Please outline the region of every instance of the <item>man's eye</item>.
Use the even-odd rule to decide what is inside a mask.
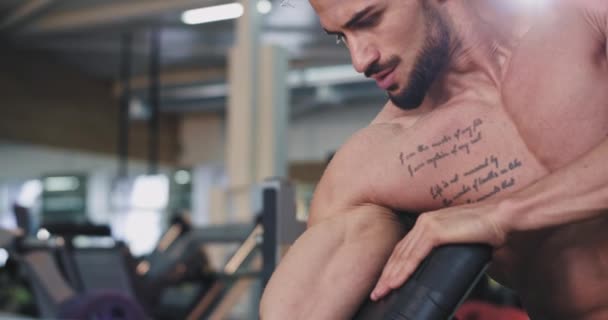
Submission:
[[[360,20],[356,27],[362,28],[366,28],[375,26],[378,23],[379,19],[378,15],[373,15],[369,17],[368,18],[361,21]]]

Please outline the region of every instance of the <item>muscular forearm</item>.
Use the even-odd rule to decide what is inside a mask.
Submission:
[[[263,320],[286,319],[349,319],[367,295],[395,244],[402,236],[400,224],[392,214],[386,210],[371,209],[362,207],[316,224],[305,232],[289,251],[274,274],[264,293],[260,310]]]
[[[572,163],[539,180],[527,188],[500,202],[496,215],[508,220],[513,230],[518,231],[532,230],[577,222],[593,218],[604,213],[608,206],[608,166],[605,165],[608,158],[608,139],[594,149]]]

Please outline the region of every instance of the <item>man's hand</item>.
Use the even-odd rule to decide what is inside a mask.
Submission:
[[[418,219],[412,230],[397,244],[384,268],[381,276],[371,294],[371,299],[375,301],[387,295],[390,291],[403,285],[420,264],[435,247],[446,244],[461,243],[484,243],[489,244],[496,248],[501,247],[505,242],[510,229],[508,220],[498,212],[498,202],[488,202],[486,203],[449,208],[422,214]]]

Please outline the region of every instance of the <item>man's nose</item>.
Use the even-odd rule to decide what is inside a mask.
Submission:
[[[369,43],[363,42],[352,41],[348,43],[350,51],[352,63],[355,70],[359,73],[364,73],[371,65],[379,60],[380,56],[379,52],[374,46]]]

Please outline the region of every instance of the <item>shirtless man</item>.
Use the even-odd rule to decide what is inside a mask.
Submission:
[[[403,283],[433,247],[448,243],[489,243],[495,248],[491,276],[517,291],[532,319],[608,320],[608,167],[604,164],[608,156],[608,0],[558,0],[536,1],[537,7],[526,7],[524,0],[311,0],[325,30],[346,43],[356,70],[375,79],[391,98],[372,124],[354,135],[336,154],[315,192],[308,229],[287,253],[267,286],[260,309],[262,319],[350,319],[367,296],[378,300]],[[405,235],[395,212],[421,212],[414,228]]]

